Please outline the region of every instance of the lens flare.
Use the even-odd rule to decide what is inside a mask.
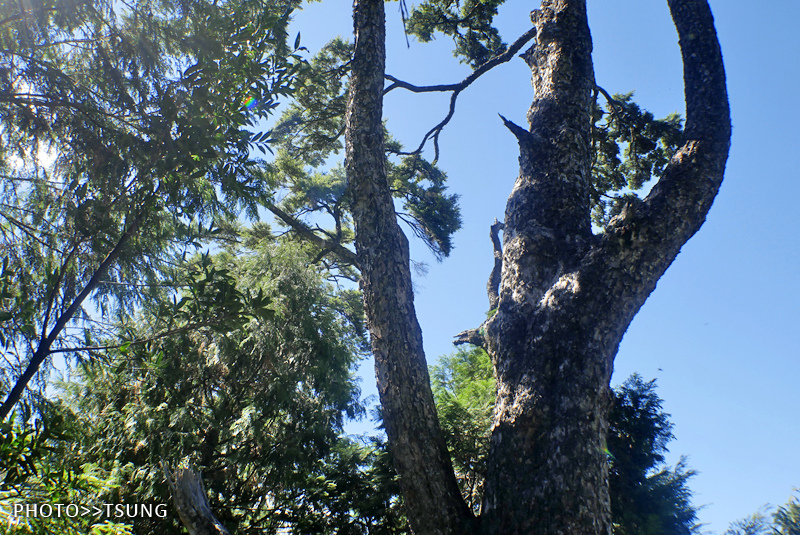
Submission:
[[[257,104],[257,102],[255,98],[251,96],[245,102],[245,107],[250,110],[252,110]]]

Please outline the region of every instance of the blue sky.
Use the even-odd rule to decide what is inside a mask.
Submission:
[[[721,534],[730,522],[756,511],[763,503],[785,504],[794,487],[800,487],[800,353],[800,184],[795,156],[800,145],[800,109],[796,97],[800,83],[800,40],[795,36],[800,19],[800,1],[772,0],[757,5],[743,0],[711,0],[726,65],[734,131],[725,182],[704,226],[681,252],[629,328],[616,358],[613,385],[635,372],[658,380],[659,392],[675,426],[669,461],[674,464],[682,454],[699,473],[690,483],[706,530]],[[501,124],[498,112],[523,126],[532,95],[529,70],[518,58],[483,77],[460,96],[456,115],[442,135],[440,166],[448,174],[451,191],[460,194],[464,228],[456,235],[453,255],[438,264],[419,242],[412,244],[412,257],[429,264],[429,274],[415,278],[416,305],[429,362],[453,350],[452,338],[457,332],[480,324],[488,307],[485,286],[492,264],[489,224],[503,217],[505,202],[518,171],[516,140]],[[674,111],[683,112],[682,69],[676,35],[665,0],[589,0],[597,83],[610,92],[636,91],[635,100],[659,117]],[[449,40],[406,46],[397,2],[387,3],[388,43],[387,73],[419,85],[460,81],[470,70],[451,56]],[[392,135],[411,147],[446,114],[447,95],[412,95],[395,90],[386,98],[385,113]],[[302,31],[302,43],[313,52],[333,36],[351,34],[350,1],[331,0],[311,5],[295,17],[294,29]],[[539,2],[508,0],[497,22],[507,43],[531,27],[528,14]],[[364,394],[376,392],[370,364],[362,367]]]

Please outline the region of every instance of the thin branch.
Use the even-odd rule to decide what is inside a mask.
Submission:
[[[151,284],[143,283],[121,282],[117,281],[105,280],[98,284],[105,285],[122,286],[126,287],[145,288],[184,288],[188,286],[184,284],[172,283],[153,283]]]
[[[57,108],[70,108],[79,111],[99,126],[103,126],[92,118],[92,114],[98,114],[121,121],[127,125],[135,128],[135,125],[130,124],[126,119],[117,115],[101,109],[91,109],[81,104],[60,98],[52,98],[45,95],[28,93],[26,94],[17,94],[5,97],[0,96],[0,102],[7,102],[11,104],[34,106],[42,106],[50,109]]]
[[[385,74],[385,77],[396,83],[384,90],[384,95],[397,86],[401,86],[414,92],[438,92],[452,90],[462,90],[470,85],[481,76],[499,64],[505,63],[536,35],[536,29],[532,28],[521,36],[513,43],[509,47],[505,52],[490,59],[475,69],[472,73],[459,83],[455,84],[432,86],[414,86]]]
[[[605,89],[598,85],[595,85],[596,90],[600,92],[615,111],[617,111],[621,116],[622,112],[622,103],[612,97]]]
[[[393,83],[384,89],[384,95],[397,88],[402,88],[415,93],[452,91],[448,112],[445,118],[428,132],[423,138],[417,149],[411,152],[399,152],[400,155],[413,155],[421,153],[424,146],[429,139],[433,139],[435,155],[433,162],[437,161],[439,156],[438,141],[439,134],[449,122],[454,114],[457,99],[459,94],[481,76],[496,66],[508,61],[527,43],[536,36],[536,28],[531,28],[514,42],[509,47],[505,52],[490,59],[475,69],[472,73],[459,83],[425,86],[419,86],[400,80],[393,76],[387,74],[383,77]]]
[[[52,289],[47,302],[47,306],[42,324],[42,342],[43,342],[52,309],[56,299],[58,289],[64,277],[68,265],[78,248],[79,243],[75,242],[73,246],[60,268],[57,279]]]
[[[89,346],[60,348],[50,350],[50,354],[63,353],[103,351],[120,348],[127,345],[137,345],[144,344],[178,334],[199,329],[205,327],[221,324],[226,318],[219,319],[216,321],[209,321],[194,323],[179,328],[171,329],[147,338],[127,341],[119,343],[100,346]]]
[[[466,79],[458,83],[450,84],[445,84],[426,86],[417,86],[401,80],[389,74],[385,74],[384,78],[394,83],[384,89],[384,95],[397,88],[402,88],[415,93],[434,92],[460,91],[466,87],[465,85]],[[474,75],[477,71],[477,70],[470,74],[470,76]]]
[[[2,217],[8,221],[14,226],[44,247],[47,248],[51,248],[63,255],[65,252],[49,244],[36,234],[36,229],[20,221],[4,212],[0,211],[0,217]],[[40,234],[49,237],[56,237],[52,234],[42,233]]]

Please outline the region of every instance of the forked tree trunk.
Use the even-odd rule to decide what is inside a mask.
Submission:
[[[536,44],[525,57],[532,70],[536,96],[528,116],[530,130],[512,128],[520,143],[520,173],[506,208],[503,267],[499,309],[487,325],[487,345],[497,371],[498,388],[482,522],[486,534],[611,534],[606,443],[610,397],[609,383],[618,346],[627,327],[683,244],[700,228],[721,183],[729,147],[730,125],[724,70],[710,10],[705,0],[671,0],[669,4],[679,35],[684,64],[687,120],[683,144],[646,200],[629,206],[600,237],[591,235],[589,206],[590,138],[590,98],[594,84],[585,0],[545,0],[532,17],[538,31]]]
[[[590,106],[594,80],[585,0],[546,0],[532,14],[538,41],[524,57],[532,69],[536,96],[528,115],[529,129],[506,122],[520,144],[520,172],[506,208],[502,270],[498,311],[488,320],[483,339],[497,371],[498,388],[483,511],[476,523],[458,493],[437,422],[411,293],[407,242],[397,225],[384,168],[381,105],[384,53],[383,0],[355,0],[356,42],[347,119],[347,170],[356,228],[356,242],[387,435],[401,481],[410,522],[417,535],[442,533],[605,535],[611,532],[605,439],[610,398],[609,383],[615,354],[623,333],[683,244],[700,228],[722,181],[730,137],[730,123],[723,64],[707,0],[669,0],[683,55],[687,120],[683,144],[646,200],[629,206],[600,237],[592,234],[590,219]]]

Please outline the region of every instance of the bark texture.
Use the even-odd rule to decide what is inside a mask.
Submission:
[[[722,181],[731,136],[724,70],[710,10],[705,0],[671,0],[669,4],[678,31],[684,64],[687,120],[684,142],[657,185],[643,202],[630,206],[602,236],[592,236],[589,207],[590,153],[590,100],[594,81],[585,0],[545,0],[531,18],[538,30],[536,44],[524,56],[532,70],[535,99],[528,114],[529,130],[507,123],[520,144],[520,173],[508,202],[505,217],[503,262],[498,312],[486,324],[486,344],[497,370],[498,388],[485,497],[481,522],[485,534],[611,534],[606,443],[609,382],[618,345],[630,322],[682,246],[700,228]]]
[[[383,419],[396,469],[400,475],[408,518],[415,533],[462,535],[469,532],[474,518],[461,496],[439,424],[433,399],[420,329],[414,308],[409,261],[408,242],[398,224],[386,174],[382,116],[382,105],[384,86],[385,44],[384,0],[356,0],[354,7],[355,45],[346,118],[346,170],[355,228],[357,257],[361,272],[361,282],[375,363]]]
[[[487,294],[489,301],[489,311],[497,309],[499,302],[499,288],[501,280],[502,266],[502,248],[499,233],[504,227],[503,223],[496,220],[490,228],[490,236],[493,246],[494,264],[487,285]]]
[[[503,119],[520,146],[520,173],[508,201],[503,230],[502,262],[495,263],[501,277],[492,276],[487,287],[491,305],[498,310],[481,328],[461,333],[459,340],[488,348],[499,380],[482,516],[476,521],[460,495],[438,423],[413,302],[407,240],[398,226],[385,170],[382,112],[385,31],[383,0],[356,0],[354,11],[356,37],[346,121],[346,166],[356,232],[356,247],[386,429],[412,527],[417,534],[548,535],[611,535],[606,439],[613,360],[623,333],[683,244],[700,228],[722,181],[730,137],[730,123],[723,64],[707,0],[668,0],[678,32],[683,60],[687,118],[684,142],[647,198],[630,206],[599,236],[593,234],[590,221],[590,115],[594,78],[585,0],[546,0],[531,16],[538,37],[534,46],[522,56],[531,68],[535,97],[529,112],[527,129]],[[496,253],[501,255],[497,225],[491,231]]]
[[[229,535],[228,531],[220,521],[215,517],[207,499],[200,474],[190,468],[180,467],[173,472],[165,465],[163,467],[166,479],[171,491],[174,503],[182,523],[191,535]]]

